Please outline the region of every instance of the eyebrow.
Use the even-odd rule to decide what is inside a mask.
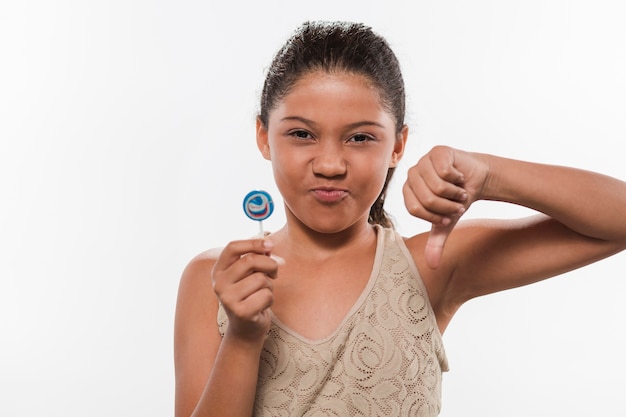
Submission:
[[[351,129],[355,129],[364,126],[375,126],[381,128],[386,128],[382,124],[372,121],[364,120],[358,122],[352,123],[346,126],[346,129],[350,130]],[[298,116],[288,116],[281,119],[280,122],[291,121],[299,121],[309,126],[313,127],[317,127],[318,125],[317,123],[311,120]]]

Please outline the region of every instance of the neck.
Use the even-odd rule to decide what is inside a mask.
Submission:
[[[275,243],[281,247],[283,253],[298,257],[304,257],[311,260],[328,258],[357,247],[375,245],[376,239],[376,232],[373,226],[367,222],[367,218],[362,219],[345,229],[333,232],[322,232],[311,229],[301,222],[292,214],[288,212],[286,225],[274,234]]]

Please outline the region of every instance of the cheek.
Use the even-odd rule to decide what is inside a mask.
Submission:
[[[300,182],[306,173],[306,164],[302,161],[298,160],[297,155],[290,154],[277,151],[272,151],[272,167],[275,179],[278,185],[286,183]]]
[[[376,193],[376,197],[378,197],[378,195],[382,190],[385,184],[387,177],[389,169],[387,165],[383,165],[380,170],[380,174],[377,175],[376,180],[371,183],[375,183]]]
[[[364,164],[358,172],[353,171],[353,175],[358,178],[361,197],[367,200],[370,205],[374,203],[383,189],[387,176],[389,165],[386,161],[370,161],[366,164]]]

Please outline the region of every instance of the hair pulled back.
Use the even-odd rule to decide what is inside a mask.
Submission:
[[[267,128],[269,120],[269,114],[290,91],[298,80],[303,76],[316,71],[353,73],[367,77],[378,92],[382,104],[395,120],[396,132],[400,133],[404,125],[405,109],[405,94],[404,83],[398,60],[385,39],[376,33],[369,27],[360,23],[342,22],[306,22],[299,27],[276,54],[268,70],[261,95],[259,119]],[[396,168],[389,168],[383,188],[378,198],[371,208],[368,221],[373,224],[379,224],[385,227],[393,227],[392,222],[383,208],[388,185]]]

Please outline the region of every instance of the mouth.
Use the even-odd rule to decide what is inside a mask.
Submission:
[[[311,190],[315,197],[320,201],[326,203],[334,203],[339,201],[343,199],[348,195],[348,191],[343,189],[333,188],[319,187],[321,188],[315,188]]]

